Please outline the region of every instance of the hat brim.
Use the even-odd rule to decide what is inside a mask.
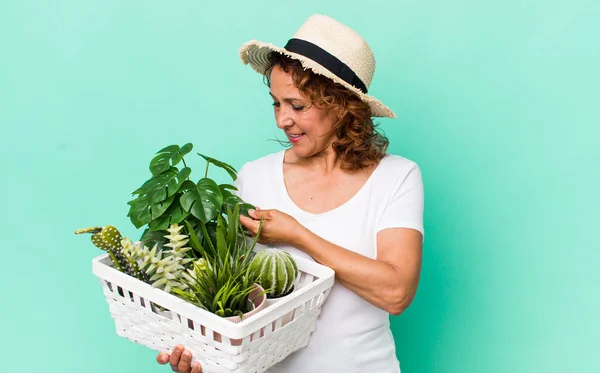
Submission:
[[[242,45],[239,52],[241,60],[244,64],[249,64],[257,73],[264,74],[270,65],[268,55],[274,51],[299,61],[303,67],[311,70],[315,73],[325,76],[347,88],[359,96],[361,100],[368,103],[371,109],[373,117],[377,117],[396,118],[396,114],[379,100],[369,95],[362,92],[362,91],[341,79],[319,64],[299,54],[293,53],[269,43],[252,40]]]

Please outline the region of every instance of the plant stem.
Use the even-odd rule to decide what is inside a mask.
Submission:
[[[114,253],[109,249],[108,251],[107,249],[108,254],[112,261],[116,269],[122,272],[123,272],[123,269],[116,257]]]
[[[182,161],[184,165],[184,167],[187,167],[187,165],[184,158],[182,158]]]
[[[205,174],[205,178],[209,177],[208,176],[208,173],[210,162],[207,161]]]
[[[126,255],[126,258],[130,264],[134,272],[133,274],[138,280],[142,280],[143,282],[143,276],[137,263],[130,255]]]

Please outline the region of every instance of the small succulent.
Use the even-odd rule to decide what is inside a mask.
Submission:
[[[203,273],[207,268],[208,263],[203,257],[192,262],[191,264],[182,275],[188,283],[192,283],[198,280],[197,273]]]
[[[182,260],[180,257],[169,255],[161,250],[158,250],[158,245],[155,245],[144,257],[141,265],[146,273],[150,276],[149,283],[151,283],[152,287],[159,288],[169,293],[174,288],[185,290],[186,286],[179,281],[185,268],[182,264]]]
[[[192,258],[185,258],[187,252],[191,250],[191,247],[184,246],[189,242],[189,236],[185,234],[181,234],[180,231],[183,227],[183,225],[173,224],[166,231],[170,234],[163,236],[169,240],[169,242],[163,245],[172,249],[167,252],[171,255],[175,257],[182,258],[182,264],[184,265],[192,261]]]

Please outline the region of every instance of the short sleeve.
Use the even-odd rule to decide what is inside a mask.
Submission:
[[[420,168],[415,164],[404,177],[398,178],[386,203],[377,226],[377,231],[389,228],[411,228],[419,231],[424,235],[423,213],[424,207],[424,193],[422,177]]]

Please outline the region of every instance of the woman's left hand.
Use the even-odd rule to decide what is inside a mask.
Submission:
[[[289,215],[278,210],[273,209],[269,210],[262,210],[258,208],[255,210],[248,210],[249,217],[240,214],[240,223],[247,228],[255,237],[258,231],[261,218],[263,221],[260,234],[258,241],[263,244],[294,244],[299,237],[303,227],[296,219]]]

